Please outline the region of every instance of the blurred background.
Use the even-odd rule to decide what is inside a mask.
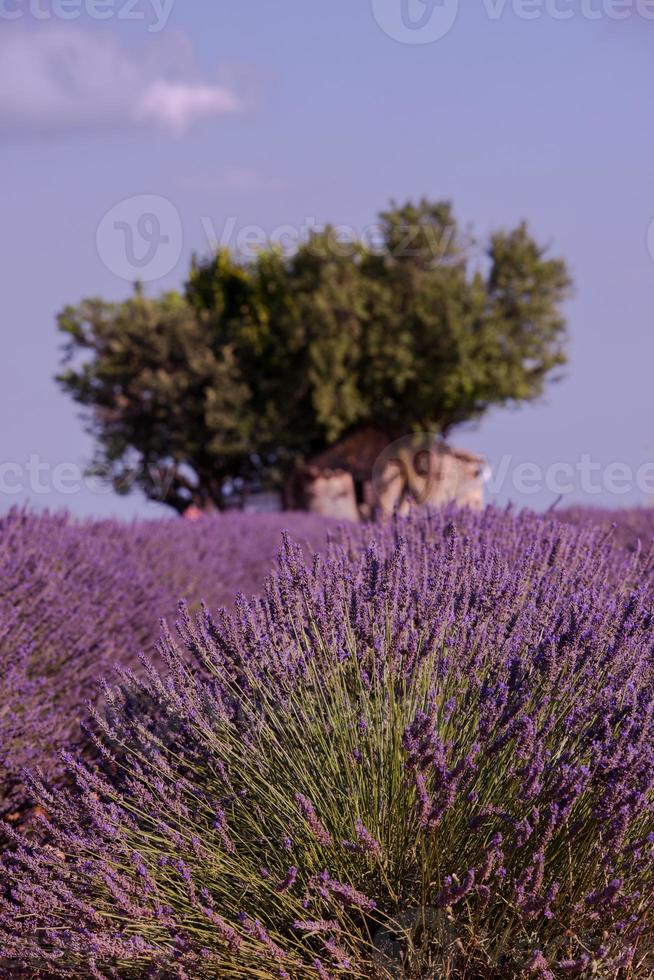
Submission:
[[[155,516],[167,511],[136,492],[122,499],[106,487],[51,477],[58,464],[83,467],[93,453],[74,404],[53,381],[59,361],[56,313],[85,296],[126,299],[138,273],[147,296],[183,285],[192,253],[205,257],[217,243],[241,249],[254,228],[282,241],[303,228],[333,222],[363,232],[392,198],[452,199],[458,220],[481,237],[526,219],[535,238],[567,261],[576,288],[565,309],[571,338],[564,380],[547,388],[545,398],[513,410],[492,410],[478,426],[458,429],[453,441],[490,461],[487,499],[543,509],[558,499],[556,479],[525,479],[525,463],[551,475],[553,468],[623,467],[626,480],[574,480],[565,500],[613,507],[648,503],[653,476],[652,373],[654,366],[654,127],[652,123],[654,3],[619,0],[435,3],[418,0],[337,0],[320,4],[235,0],[212,4],[186,0],[3,0],[0,14],[1,262],[3,273],[3,341],[0,363],[0,512],[25,501],[38,508],[65,506],[77,515]],[[158,225],[142,223],[144,195],[151,201]]]

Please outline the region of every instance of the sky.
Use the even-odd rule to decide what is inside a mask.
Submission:
[[[450,199],[462,224],[472,226],[481,243],[494,230],[527,220],[534,236],[569,264],[576,286],[566,307],[570,336],[567,373],[538,403],[491,412],[478,426],[453,433],[454,444],[483,453],[490,462],[489,500],[543,509],[561,500],[616,508],[654,500],[653,374],[654,370],[654,0],[413,0],[0,0],[0,260],[3,300],[0,377],[0,513],[17,504],[68,510],[77,515],[158,516],[164,509],[136,495],[122,498],[81,476],[93,449],[73,403],[55,386],[60,347],[54,320],[63,306],[89,296],[125,299],[135,278],[143,278],[149,295],[182,285],[192,253],[207,254],[215,242],[242,248],[253,236],[286,242],[310,224],[341,223],[363,234],[392,199]]]

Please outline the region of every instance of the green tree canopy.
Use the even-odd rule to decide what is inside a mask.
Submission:
[[[571,286],[564,261],[547,256],[523,225],[493,234],[484,249],[458,227],[450,204],[421,201],[381,213],[378,242],[342,241],[332,227],[312,233],[290,256],[270,247],[243,261],[221,249],[207,260],[194,261],[184,291],[147,299],[138,288],[132,298],[116,304],[92,298],[61,312],[57,324],[66,337],[60,385],[82,406],[97,447],[93,468],[125,493],[133,485],[181,510],[193,502],[223,506],[225,480],[261,478],[277,483],[290,466],[370,423],[394,438],[414,429],[447,435],[454,425],[480,418],[491,407],[531,400],[542,394],[545,382],[565,363],[565,322],[560,308]]]

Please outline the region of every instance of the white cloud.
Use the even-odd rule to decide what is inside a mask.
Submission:
[[[195,121],[204,118],[222,115],[238,111],[241,105],[235,95],[225,88],[216,85],[177,83],[160,80],[150,84],[134,108],[134,117],[136,121],[155,122],[177,132],[182,131]]]
[[[162,43],[150,41],[146,48],[134,48],[121,44],[109,34],[96,34],[73,27],[55,26],[41,31],[7,30],[0,36],[0,125],[4,133],[45,136],[71,132],[154,126],[175,134],[183,132],[196,121],[233,114],[243,108],[242,102],[229,86],[200,78],[195,67],[189,42],[180,36]]]

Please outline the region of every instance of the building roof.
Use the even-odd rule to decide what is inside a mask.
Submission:
[[[367,426],[350,433],[333,446],[315,455],[308,461],[309,465],[322,469],[336,470],[341,469],[348,471],[358,480],[366,480],[370,479],[374,463],[392,440],[382,431],[371,426]]]

